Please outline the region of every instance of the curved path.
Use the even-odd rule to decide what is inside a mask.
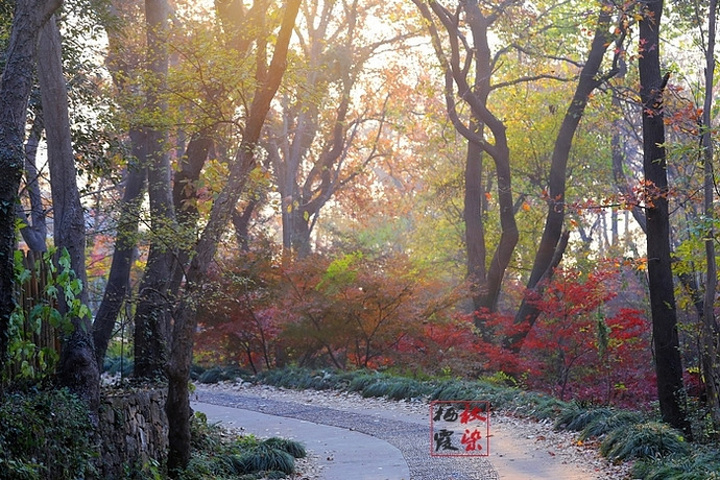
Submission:
[[[231,386],[216,388],[199,387],[194,394],[193,408],[208,414],[209,420],[222,422],[262,437],[283,436],[299,440],[317,456],[321,467],[320,478],[329,480],[600,480],[629,478],[621,469],[599,459],[594,450],[580,447],[574,437],[553,432],[549,426],[545,427],[509,417],[495,416],[491,418],[490,457],[434,457],[430,455],[429,413],[421,403],[412,408],[394,408],[406,404],[378,401],[336,392],[274,390],[270,387]]]
[[[324,460],[323,478],[355,480],[367,479],[372,480],[388,479],[393,480],[493,480],[501,478],[486,457],[430,457],[429,452],[429,422],[405,421],[388,418],[369,412],[368,414],[338,410],[320,406],[278,401],[270,399],[231,393],[222,393],[197,390],[197,400],[201,403],[194,403],[193,408],[208,413],[209,420],[224,421],[232,420],[232,412],[227,409],[214,413],[210,404],[239,409],[235,422],[251,432],[247,422],[256,423],[268,436],[291,431],[291,436],[304,442],[308,448],[313,449],[312,442],[326,442],[318,444],[325,450],[315,452]],[[296,432],[286,429],[292,425],[280,423],[276,417],[284,417],[309,422],[305,425],[293,425],[297,428]],[[273,415],[273,417],[251,419],[252,415],[243,415],[243,410]],[[313,425],[336,427],[332,430],[315,433]],[[308,441],[304,427],[314,432],[307,435],[316,440]],[[336,470],[338,460],[342,461],[341,470]],[[406,465],[398,465],[403,458]],[[329,435],[325,440],[321,435]]]
[[[366,434],[342,428],[328,426],[302,420],[256,412],[249,410],[196,402],[191,406],[196,410],[205,413],[211,422],[221,422],[225,425],[236,428],[240,427],[245,433],[251,433],[261,438],[277,436],[298,440],[315,456],[314,462],[321,468],[320,478],[332,479],[383,480],[398,480],[410,478],[409,468],[401,452],[387,442]]]

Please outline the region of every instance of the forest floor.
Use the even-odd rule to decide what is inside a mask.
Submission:
[[[598,455],[596,445],[579,443],[575,434],[555,431],[550,423],[533,421],[492,411],[490,419],[489,456],[431,457],[429,404],[421,401],[393,401],[376,398],[364,398],[358,394],[338,391],[291,390],[262,385],[226,382],[214,385],[199,385],[195,393],[193,408],[208,414],[208,420],[261,437],[284,436],[305,443],[310,456],[297,464],[297,479],[398,480],[495,480],[556,479],[560,480],[629,479],[628,464],[614,465]]]

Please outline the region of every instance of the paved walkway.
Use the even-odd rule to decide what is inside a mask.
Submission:
[[[408,480],[410,476],[409,468],[400,450],[385,441],[366,434],[341,428],[323,425],[307,421],[260,413],[255,411],[195,402],[191,407],[206,414],[211,422],[219,422],[232,427],[242,427],[243,431],[254,434],[261,438],[276,436],[298,440],[305,445],[306,449],[317,455],[322,478],[332,479],[383,480]]]
[[[524,435],[522,431],[508,431],[508,426],[492,425],[491,457],[433,457],[429,455],[429,419],[368,408],[359,404],[357,408],[338,410],[318,405],[275,400],[237,392],[225,392],[197,389],[193,409],[207,413],[209,421],[219,421],[262,437],[281,436],[296,439],[318,456],[322,467],[321,478],[328,480],[558,480],[589,480],[609,477],[591,473],[561,459],[561,455],[545,450],[532,435]]]

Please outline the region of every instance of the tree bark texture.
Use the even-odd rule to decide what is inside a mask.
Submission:
[[[662,94],[669,76],[661,77],[659,52],[660,42],[659,34],[663,4],[662,0],[643,2],[645,9],[639,28],[640,44],[639,67],[643,124],[643,162],[648,202],[646,206],[648,274],[658,392],[661,413],[664,421],[690,435],[690,429],[685,414],[685,396],[682,377],[683,372],[679,348],[676,310],[671,262],[668,187],[662,100]]]
[[[28,248],[34,252],[45,252],[47,248],[47,219],[39,183],[39,173],[36,166],[37,151],[44,128],[42,111],[37,111],[25,145],[25,181],[30,210],[29,214],[25,213],[21,204],[17,204],[18,212],[18,217],[23,224],[20,228],[20,232]]]
[[[43,0],[27,1],[17,0],[15,8],[11,33],[6,54],[6,63],[0,83],[0,161],[0,251],[0,369],[4,368],[7,351],[9,318],[15,306],[13,295],[14,289],[14,251],[16,247],[15,215],[19,189],[24,163],[24,137],[27,103],[33,83],[33,75],[39,30],[61,4],[63,0]]]
[[[190,410],[188,387],[194,337],[197,321],[195,313],[209,265],[214,257],[219,241],[231,218],[239,197],[255,164],[255,152],[266,117],[285,70],[289,43],[301,0],[288,0],[282,22],[277,38],[271,63],[267,71],[259,66],[259,83],[250,108],[242,142],[230,171],[228,182],[214,202],[207,225],[198,242],[196,252],[187,271],[184,295],[175,315],[171,353],[167,369],[168,379],[168,395],[166,410],[169,422],[169,445],[168,468],[172,476],[177,476],[190,460]]]
[[[83,288],[79,295],[82,305],[88,305],[87,280],[85,266],[85,220],[77,183],[75,163],[71,136],[66,83],[62,68],[61,39],[55,17],[51,17],[42,27],[37,55],[38,73],[48,147],[48,156],[54,217],[53,228],[55,245],[60,249],[66,249],[70,256],[71,265],[76,277],[82,281]],[[74,330],[63,341],[57,375],[60,384],[68,387],[86,401],[93,412],[99,407],[99,369],[96,361],[89,317],[79,317],[74,315],[70,317]],[[66,310],[66,306],[60,301],[60,308]]]

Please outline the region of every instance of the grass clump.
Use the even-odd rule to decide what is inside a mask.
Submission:
[[[307,454],[305,447],[300,443],[296,441],[277,437],[271,437],[264,441],[264,444],[276,449],[284,451],[295,458],[305,458]]]
[[[413,379],[398,377],[392,382],[386,395],[389,399],[396,400],[408,400],[425,396],[429,390],[425,383]]]
[[[365,390],[365,388],[383,378],[382,376],[378,374],[365,371],[360,371],[362,372],[358,372],[353,376],[348,385],[348,390],[352,392],[361,392]]]
[[[641,478],[645,480],[720,480],[720,452],[706,448],[700,448],[687,455],[672,455],[662,458],[639,459],[633,466],[631,472],[634,478]]]
[[[652,421],[632,425],[627,428],[617,428],[606,435],[600,446],[600,453],[611,459],[618,460],[625,460],[645,458],[657,458],[673,454],[678,455],[685,455],[689,453],[689,446],[680,432],[663,423]]]
[[[208,425],[205,416],[201,414],[195,416],[192,426],[193,455],[187,468],[181,475],[181,480],[204,480],[210,478],[217,480],[271,478],[284,478],[295,471],[294,459],[306,457],[306,450],[301,443],[291,440],[275,437],[262,441],[250,434],[231,439],[224,435],[218,424]]]
[[[237,475],[251,474],[262,472],[281,472],[285,474],[291,474],[294,470],[294,457],[286,452],[261,443],[254,448],[250,449],[238,454],[228,454],[224,459],[231,473]]]
[[[298,389],[307,389],[324,390],[340,388],[342,386],[346,386],[349,381],[346,373],[341,374],[330,370],[310,370],[301,368],[287,367],[286,368],[264,371],[257,374],[254,378],[259,382],[279,387]]]
[[[646,420],[645,416],[639,412],[627,411],[612,411],[600,410],[595,413],[594,417],[582,430],[580,434],[580,440],[584,441],[590,438],[603,436],[617,430],[624,431],[629,428]]]
[[[555,420],[554,427],[559,430],[566,430],[579,432],[585,429],[591,424],[599,419],[606,419],[614,415],[616,411],[609,407],[584,408],[577,403],[572,403],[562,410]]]
[[[430,394],[430,399],[433,400],[449,401],[456,400],[483,400],[483,399],[477,390],[468,382],[453,380],[448,381],[444,381],[437,385],[435,389]]]
[[[220,367],[216,366],[200,372],[196,368],[195,373],[198,383],[207,384],[215,384],[222,381],[232,381],[249,375],[249,372],[246,371],[235,366]]]

